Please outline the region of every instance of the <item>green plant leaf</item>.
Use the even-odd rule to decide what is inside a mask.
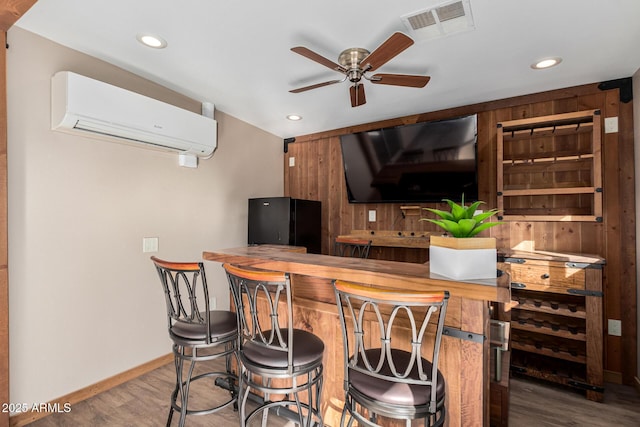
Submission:
[[[502,222],[488,222],[486,223],[478,224],[475,229],[472,230],[468,237],[472,237],[476,235],[482,231],[491,227],[502,224]]]
[[[477,225],[477,223],[475,219],[471,218],[464,218],[466,219],[462,219],[458,222],[459,228],[459,235],[454,235],[454,237],[468,237],[472,232]]]
[[[439,216],[444,219],[453,220],[454,218],[452,214],[448,212],[437,209],[429,208],[423,208],[423,209],[431,212]]]
[[[494,210],[487,211],[477,215],[474,217],[478,223],[480,223],[486,219],[498,213],[499,211],[496,209],[492,209]]]
[[[443,229],[447,232],[451,233],[451,231],[449,228],[448,223],[447,225],[444,221],[446,220],[437,220],[428,218],[424,218],[420,220],[423,220],[428,221],[433,223],[437,225]]]
[[[444,199],[444,201],[448,203],[451,209],[451,215],[453,216],[453,220],[457,222],[461,219],[465,218],[465,210],[464,206],[460,205],[453,201],[449,199]]]
[[[474,218],[476,210],[477,210],[478,206],[484,203],[485,202],[480,201],[476,201],[466,209],[466,218]]]
[[[459,236],[460,232],[460,226],[458,222],[449,220],[442,220],[442,222],[446,225],[442,227],[445,228],[451,235],[455,237]]]

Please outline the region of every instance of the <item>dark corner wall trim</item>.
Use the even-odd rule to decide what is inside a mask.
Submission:
[[[287,153],[288,151],[288,145],[295,142],[295,138],[293,137],[289,138],[285,138],[284,141],[284,153]]]
[[[598,87],[601,90],[607,90],[619,88],[620,102],[627,103],[634,99],[633,98],[632,77],[628,77],[624,78],[606,81],[599,84]]]

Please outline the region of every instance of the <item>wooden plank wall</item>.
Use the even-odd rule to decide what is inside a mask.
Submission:
[[[552,91],[355,126],[311,135],[297,136],[284,155],[285,196],[322,201],[322,252],[331,253],[334,237],[352,230],[436,231],[429,222],[418,221],[418,216],[402,216],[399,204],[349,204],[346,195],[340,146],[340,135],[354,132],[478,113],[479,198],[487,202],[486,208],[496,207],[496,122],[599,108],[603,118],[617,116],[619,120],[619,133],[603,134],[604,221],[600,223],[539,222],[511,222],[489,230],[498,240],[499,247],[509,248],[524,242],[532,242],[537,250],[563,251],[593,254],[605,257],[607,264],[604,270],[604,366],[608,381],[632,384],[636,371],[637,336],[636,313],[635,217],[632,102],[620,102],[619,89],[600,90],[597,83]],[[425,250],[394,248],[373,248],[371,257],[424,263],[428,254]],[[622,337],[609,336],[606,332],[608,318],[622,320]],[[369,208],[377,210],[377,221],[371,224],[367,221]],[[295,157],[295,167],[289,167],[289,157]],[[420,204],[435,207],[439,204]]]

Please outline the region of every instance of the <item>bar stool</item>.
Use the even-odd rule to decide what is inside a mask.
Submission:
[[[165,295],[169,335],[173,342],[173,349],[176,372],[176,384],[171,397],[171,405],[166,425],[170,426],[174,410],[180,413],[179,426],[184,426],[186,415],[200,415],[211,414],[237,402],[235,386],[238,377],[231,372],[231,359],[237,357],[236,347],[237,339],[237,320],[234,312],[221,310],[210,310],[208,289],[203,262],[173,262],[151,257],[159,275]],[[205,378],[213,378],[215,384],[228,390],[230,394],[229,398],[217,403],[212,407],[196,410],[188,409],[189,389],[193,382]],[[225,357],[225,371],[215,370],[193,375],[197,363],[209,361]]]
[[[294,327],[292,300],[289,274],[285,273],[246,269],[224,263],[238,315],[240,372],[239,379],[239,397],[240,425],[244,427],[255,417],[262,414],[262,426],[266,425],[269,410],[273,409],[277,414],[292,419],[301,426],[323,425],[320,402],[323,379],[323,364],[324,342],[314,334]],[[247,415],[247,401],[250,396],[259,401],[258,406]],[[277,400],[270,400],[273,394],[285,397]],[[302,401],[301,395],[307,399]]]
[[[442,426],[445,420],[445,380],[438,368],[439,352],[449,295],[448,291],[434,292],[406,291],[394,289],[375,288],[359,284],[335,280],[334,287],[343,336],[344,350],[344,380],[345,400],[340,425],[344,426],[347,418],[350,427],[356,419],[359,425],[376,426],[378,416],[404,420],[409,427],[412,419],[423,419],[425,426]],[[427,335],[433,328],[436,333]]]
[[[340,256],[364,258],[368,258],[372,242],[371,240],[361,239],[357,238],[337,237],[334,243],[334,255]]]

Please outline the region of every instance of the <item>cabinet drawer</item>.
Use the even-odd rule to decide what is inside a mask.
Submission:
[[[585,271],[581,268],[573,268],[564,266],[558,267],[552,265],[538,264],[530,264],[525,262],[524,264],[511,264],[510,268],[511,272],[511,281],[516,283],[525,284],[525,289],[532,290],[560,293],[566,293],[568,289],[585,289]]]

